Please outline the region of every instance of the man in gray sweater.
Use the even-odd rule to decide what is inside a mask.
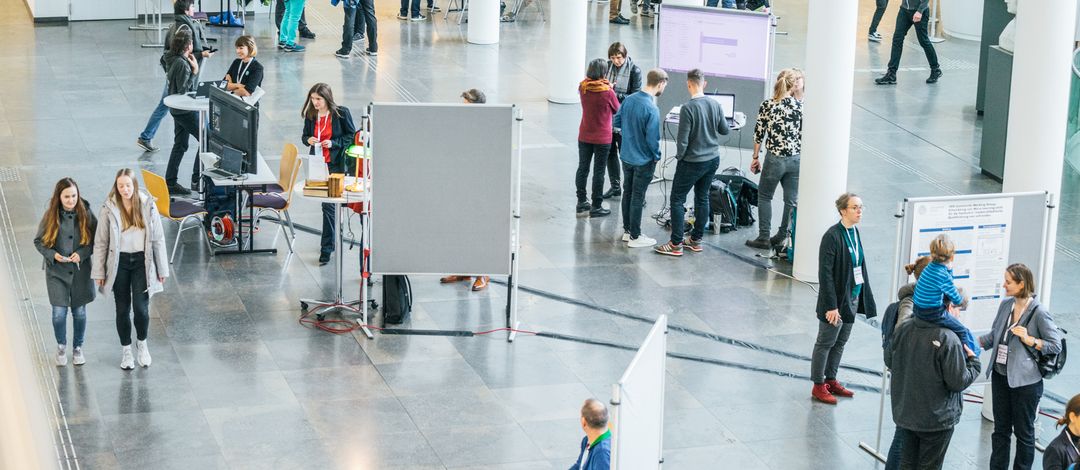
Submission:
[[[893,418],[899,432],[904,433],[900,469],[941,469],[955,426],[959,421],[962,413],[962,392],[975,381],[981,371],[981,364],[973,351],[963,344],[956,333],[949,329],[914,316],[912,319],[898,326],[884,355],[885,365],[891,369],[891,397]],[[959,308],[946,302],[946,314],[956,314]]]
[[[709,190],[719,164],[720,135],[727,135],[730,131],[721,105],[716,101],[703,95],[706,85],[703,71],[694,68],[687,73],[687,87],[691,97],[690,101],[681,106],[677,137],[676,171],[673,178],[670,199],[671,242],[655,247],[657,253],[672,256],[682,256],[684,246],[691,251],[699,252],[703,249],[700,243],[706,223],[709,219]],[[686,199],[690,189],[694,189],[694,210],[695,220],[689,239],[684,241]]]

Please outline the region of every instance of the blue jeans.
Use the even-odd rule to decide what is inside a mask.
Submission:
[[[694,208],[695,222],[690,235],[693,240],[698,240],[703,237],[705,224],[709,219],[709,202],[710,186],[721,160],[717,157],[705,162],[692,162],[678,161],[673,179],[670,198],[671,222],[671,244],[676,245],[683,243],[685,224],[685,210],[684,205],[690,190],[694,189]]]
[[[70,307],[64,306],[52,306],[52,318],[55,338],[58,345],[67,345],[66,334],[67,314]],[[82,346],[84,339],[86,327],[86,307],[84,305],[70,308],[74,327],[73,347],[78,348]]]
[[[401,16],[408,15],[415,18],[421,16],[420,9],[420,0],[401,0],[401,6],[399,12]]]
[[[297,37],[299,20],[304,11],[305,0],[285,0],[285,12],[283,16],[279,34],[279,41],[289,45],[294,45]]]
[[[646,192],[654,174],[656,162],[650,161],[642,165],[632,165],[622,161],[623,181],[622,179],[623,191],[621,205],[623,217],[623,229],[630,233],[631,238],[637,239],[641,234],[641,220],[645,199]]]
[[[140,139],[148,141],[152,140],[156,133],[164,117],[168,112],[168,107],[164,104],[163,100],[168,94],[167,82],[162,93],[161,98],[152,113],[144,129],[139,136]]]
[[[736,8],[736,0],[722,0],[722,8]],[[707,0],[706,6],[711,7],[716,7],[720,0]]]

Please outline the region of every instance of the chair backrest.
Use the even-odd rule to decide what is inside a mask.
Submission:
[[[279,166],[279,180],[278,184],[286,191],[292,191],[289,182],[295,179],[293,177],[296,172],[296,167],[298,160],[298,152],[297,148],[294,144],[288,143],[284,145]]]
[[[170,197],[165,179],[160,176],[143,168],[142,173],[143,183],[148,192],[156,199],[155,203],[159,213],[166,217],[172,218],[170,210]]]

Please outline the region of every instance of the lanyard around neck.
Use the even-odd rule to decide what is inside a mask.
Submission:
[[[242,78],[246,72],[250,67],[250,65],[256,60],[252,57],[246,64],[242,59],[240,64],[238,67],[238,75],[235,79],[237,83],[240,83]]]
[[[322,131],[324,126],[328,124],[330,120],[330,116],[329,111],[325,118],[317,115],[316,118],[315,132],[317,140],[321,143],[323,141],[322,136]]]
[[[853,226],[850,230],[854,231],[855,235],[853,236],[849,233],[849,229],[845,227],[844,230],[845,241],[849,244],[849,248],[852,252],[853,261],[855,266],[859,266],[861,245],[861,238],[858,234],[857,229]]]

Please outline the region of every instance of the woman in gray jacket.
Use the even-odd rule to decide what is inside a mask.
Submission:
[[[82,348],[86,326],[86,305],[95,299],[90,263],[83,263],[91,258],[96,222],[87,202],[81,198],[79,188],[74,180],[65,177],[56,183],[49,205],[40,222],[34,241],[35,247],[43,255],[46,274],[46,285],[52,310],[54,333],[58,345],[56,364],[61,367],[67,365],[66,340],[67,313],[70,308],[74,329],[72,361],[75,366],[85,364]]]
[[[128,370],[134,369],[134,359],[131,349],[132,309],[137,337],[136,347],[139,364],[147,368],[151,363],[147,342],[150,296],[163,290],[164,279],[169,275],[164,235],[154,198],[139,190],[133,171],[125,167],[116,174],[113,187],[101,211],[94,244],[92,279],[96,281],[101,293],[110,288],[116,299],[116,325],[122,348],[121,369]]]
[[[1008,297],[1001,303],[991,332],[979,338],[980,346],[993,354],[987,373],[991,378],[994,425],[989,469],[1008,469],[1011,442],[1010,434],[1015,434],[1017,450],[1013,469],[1031,469],[1035,448],[1034,424],[1043,388],[1042,377],[1035,358],[1038,353],[1055,354],[1060,352],[1061,334],[1049,313],[1034,297],[1035,281],[1029,268],[1022,264],[1012,264],[1006,270],[1003,286]]]

